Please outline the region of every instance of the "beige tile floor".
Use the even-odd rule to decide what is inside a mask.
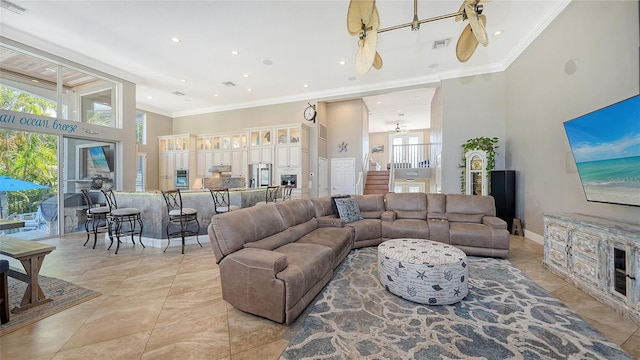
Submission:
[[[58,247],[46,259],[41,274],[60,278],[100,292],[101,296],[16,331],[0,337],[0,359],[234,359],[277,359],[289,342],[282,337],[287,327],[236,310],[222,300],[218,268],[209,244],[188,246],[185,255],[180,254],[180,248],[171,248],[165,253],[156,248],[124,245],[117,256],[100,243],[95,250],[83,246],[84,233],[45,241]],[[530,239],[512,236],[510,259],[514,265],[573,309],[608,337],[635,357],[640,359],[640,334],[639,327],[547,271],[541,263],[544,248]]]

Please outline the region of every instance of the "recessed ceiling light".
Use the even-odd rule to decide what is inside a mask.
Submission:
[[[340,61],[339,62],[340,65],[345,65],[346,63],[346,61],[342,60]]]
[[[243,74],[244,79],[245,78],[248,78],[249,76],[249,74]]]
[[[236,50],[232,50],[231,53],[233,55],[238,55],[239,53],[240,52]]]
[[[266,65],[272,65],[273,63],[273,61],[271,60],[263,60],[263,64]]]
[[[377,104],[381,104],[382,102],[381,101],[377,101]]]
[[[493,35],[495,36],[499,36],[503,34],[503,30],[498,30],[494,32]]]
[[[181,41],[178,37],[174,36],[171,38],[171,42],[172,41],[175,43],[180,43]]]
[[[182,83],[186,83],[188,81],[186,79],[182,79],[180,80]]]
[[[30,80],[35,83],[39,83],[39,80],[35,79]]]
[[[252,92],[254,90],[252,88],[248,88],[247,90],[248,92]]]
[[[218,97],[220,95],[216,93],[215,95],[214,93],[214,97]]]
[[[306,88],[307,88],[310,86],[307,84],[302,85]]]
[[[153,97],[151,96],[147,96],[147,99],[153,99]]]

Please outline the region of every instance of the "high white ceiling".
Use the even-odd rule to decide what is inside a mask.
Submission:
[[[366,96],[365,100],[371,111],[371,131],[390,131],[403,119],[408,128],[424,128],[424,116],[418,125],[411,124],[413,108],[427,109],[434,90],[425,90],[384,97],[380,94],[412,89],[433,87],[443,79],[504,70],[571,0],[528,1],[524,0],[495,0],[484,5],[490,44],[479,48],[467,63],[459,63],[455,55],[456,42],[466,23],[447,19],[423,24],[418,32],[405,28],[379,34],[378,50],[384,62],[383,68],[359,76],[353,66],[358,41],[345,30],[349,0],[322,1],[112,1],[36,1],[14,0],[16,4],[28,10],[20,15],[0,8],[0,35],[137,83],[137,107],[171,117],[293,101],[333,100]],[[414,1],[410,0],[377,0],[382,28],[410,22],[413,16]],[[462,0],[427,1],[419,0],[418,15],[421,19],[457,12]],[[433,50],[433,41],[449,39],[449,46]],[[223,85],[229,81],[235,83],[234,88]],[[504,31],[501,36],[492,36],[498,30]],[[182,42],[174,43],[171,37],[178,37]]]

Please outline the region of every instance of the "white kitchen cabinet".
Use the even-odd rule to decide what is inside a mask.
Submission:
[[[175,188],[175,183],[176,169],[189,170],[190,173],[196,171],[196,136],[189,134],[181,134],[177,135],[163,136],[158,137],[159,141],[159,162],[158,166],[159,172],[159,188],[162,190],[167,190]],[[190,175],[190,179],[195,179],[194,175]]]

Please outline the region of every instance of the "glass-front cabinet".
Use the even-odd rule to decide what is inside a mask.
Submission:
[[[203,144],[194,135],[188,134],[180,134],[178,135],[158,136],[159,146],[159,186],[160,190],[168,190],[176,188],[176,170],[187,170],[186,181],[191,185],[191,180],[195,179],[195,174],[189,174],[189,171],[193,172],[196,168],[196,153],[193,148]]]
[[[248,164],[265,163],[273,163],[273,156],[274,136],[275,130],[271,128],[254,128],[248,130],[249,134]]]
[[[257,146],[272,146],[272,129],[265,129],[263,130],[254,130],[250,131],[250,146],[254,147]]]
[[[296,127],[277,128],[277,144],[279,145],[300,143],[300,126],[294,126]]]

